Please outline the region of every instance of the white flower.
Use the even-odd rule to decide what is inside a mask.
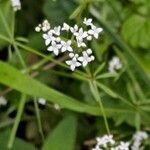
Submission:
[[[82,63],[78,62],[78,55],[74,55],[74,56],[71,60],[65,61],[67,62],[65,63],[69,65],[71,70],[74,71],[76,67],[78,67],[82,65],[80,64]]]
[[[52,29],[52,33],[53,33],[58,36],[60,35],[60,33],[61,27],[59,25],[58,27],[54,27],[53,31]]]
[[[84,19],[83,23],[88,26],[92,26],[93,24],[92,23],[92,19],[90,17],[89,19],[85,18]]]
[[[83,56],[82,56],[77,59],[81,62],[82,62],[83,67],[84,67],[90,62],[93,60],[94,60],[94,56],[89,56],[92,54],[92,50],[90,49],[87,50],[82,52]]]
[[[115,144],[115,140],[114,142],[113,137],[112,135],[104,135],[103,137],[99,137],[95,140],[97,140],[97,145],[105,147],[107,147],[107,144],[113,144],[111,145]]]
[[[61,46],[61,44],[57,44],[56,42],[52,41],[51,46],[49,46],[47,50],[49,51],[53,51],[53,53],[57,56],[59,53]]]
[[[46,105],[46,100],[43,98],[39,98],[38,101],[38,103],[42,105]]]
[[[109,69],[108,67],[109,72],[114,73],[115,73],[115,70],[118,70],[122,68],[122,63],[121,63],[119,58],[115,56],[116,57],[111,58],[113,59],[109,62]]]
[[[144,140],[148,138],[148,134],[146,132],[142,131],[139,131],[135,133],[133,137],[134,140]]]
[[[117,147],[116,146],[114,150],[129,150],[129,147],[130,143],[128,142],[120,142],[120,143]]]
[[[2,95],[0,98],[0,106],[4,106],[7,105],[7,101]]]
[[[51,42],[56,40],[56,38],[54,37],[52,32],[50,30],[47,34],[43,34],[43,39],[44,37],[46,46],[50,44]]]
[[[61,30],[65,31],[69,31],[70,27],[67,23],[63,23],[63,26]]]
[[[84,29],[82,28],[80,28],[79,31],[74,34],[75,35],[77,39],[81,40],[88,36],[87,32],[82,30]]]
[[[20,10],[21,8],[21,4],[20,0],[11,0],[11,3],[14,11]]]
[[[98,39],[99,33],[102,32],[103,29],[101,28],[97,28],[96,26],[92,25],[90,31],[89,29],[88,34],[92,35],[97,39]]]
[[[146,132],[142,131],[139,131],[133,135],[133,144],[131,148],[131,150],[140,150],[140,147],[142,143],[142,141],[147,139],[148,138],[148,134]]]
[[[72,52],[73,50],[71,46],[71,40],[66,41],[68,42],[62,41],[61,42],[62,47],[61,50],[63,52],[67,51]]]
[[[70,31],[75,35],[76,34],[78,30],[78,26],[76,24],[74,27],[70,27]]]
[[[86,47],[86,45],[83,41],[83,39],[79,39],[76,37],[77,42],[77,46],[80,47]]]
[[[41,28],[43,32],[45,32],[49,30],[50,30],[50,22],[49,24],[48,20],[44,20],[42,24],[42,27]]]

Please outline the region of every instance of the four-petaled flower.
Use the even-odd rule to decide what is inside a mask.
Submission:
[[[76,55],[70,60],[66,61],[66,64],[69,65],[71,70],[74,71],[76,67],[82,66],[81,65],[80,61],[79,63],[78,60],[78,55]]]
[[[92,25],[90,31],[89,29],[88,34],[92,35],[97,39],[98,39],[99,33],[102,32],[103,29],[101,28],[97,28],[96,26]]]
[[[54,27],[53,31],[52,29],[52,33],[53,33],[58,36],[60,35],[60,33],[61,27],[59,25],[58,27]]]
[[[76,38],[77,42],[77,46],[80,47],[86,47],[86,45],[83,41],[83,39],[80,39]]]
[[[70,27],[67,23],[63,23],[63,26],[61,30],[64,31],[69,31]]]
[[[113,73],[117,72],[115,71],[118,70],[122,68],[122,64],[119,58],[120,57],[114,56],[110,62],[109,63],[109,69],[108,67],[109,72]]]
[[[94,60],[94,56],[89,56],[92,54],[92,50],[91,49],[87,49],[87,50],[82,52],[83,56],[82,56],[77,59],[81,62],[82,62],[83,67],[84,67],[90,62]]]
[[[50,31],[46,34],[47,33],[43,34],[43,39],[44,37],[46,46],[49,45],[53,40],[54,42],[56,38],[54,37],[52,32]]]
[[[73,50],[71,46],[71,42],[72,44],[71,40],[66,41],[68,42],[62,41],[61,42],[62,47],[61,50],[63,52],[67,51],[72,52]]]
[[[83,23],[88,26],[92,26],[93,24],[92,23],[92,19],[90,17],[89,19],[85,18],[84,19]]]
[[[82,30],[84,29],[82,28],[80,28],[79,31],[74,34],[75,35],[77,39],[81,40],[88,36],[87,32]]]
[[[70,31],[75,35],[76,34],[78,30],[78,26],[76,24],[74,27],[70,27]]]
[[[61,46],[61,44],[58,44],[54,41],[52,41],[51,46],[49,46],[47,50],[49,51],[53,51],[53,53],[57,56],[59,53]]]

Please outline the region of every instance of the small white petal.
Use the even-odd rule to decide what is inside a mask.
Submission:
[[[56,56],[59,54],[59,50],[58,49],[54,49],[54,51],[53,51]]]
[[[97,40],[98,38],[98,34],[96,33],[95,32],[94,36]]]
[[[70,68],[73,72],[75,70],[75,66],[73,65],[71,65]]]
[[[69,53],[69,57],[71,58],[74,57],[74,53]]]
[[[74,50],[70,47],[69,47],[66,49],[70,52],[72,52]]]
[[[66,61],[67,66],[68,65],[71,65],[71,61]]]
[[[88,55],[89,53],[89,55],[92,54],[92,50],[91,49],[87,49],[86,51]]]
[[[46,46],[50,44],[51,40],[50,39],[46,39],[48,40],[45,40],[45,44]]]
[[[83,67],[84,67],[89,63],[87,61],[83,61]]]
[[[96,57],[92,56],[90,57],[91,61],[95,60],[95,58]]]
[[[87,36],[87,40],[90,41],[92,40],[92,36]]]
[[[93,35],[94,33],[94,32],[91,28],[88,32],[88,34],[89,34]]]
[[[61,51],[64,52],[66,51],[66,48],[64,47],[62,47]]]
[[[77,67],[81,66],[81,63],[77,62],[76,65]]]
[[[48,50],[49,51],[53,51],[53,47],[52,46],[48,47],[47,51]]]
[[[83,62],[84,58],[83,57],[79,57],[78,60],[82,62]]]

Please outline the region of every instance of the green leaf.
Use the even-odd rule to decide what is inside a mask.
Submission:
[[[54,24],[59,24],[65,22],[68,18],[69,14],[71,13],[74,8],[74,3],[73,1],[63,0],[64,1],[57,0],[53,1],[45,0],[45,3],[43,9],[44,13],[49,20],[50,20],[51,24],[56,25]]]
[[[34,146],[29,143],[26,142],[18,138],[15,139],[17,140],[15,140],[13,148],[10,150],[20,150],[18,149],[25,150],[35,150]],[[0,134],[0,150],[8,150],[7,146],[8,138],[9,140],[10,130],[7,129],[7,130],[2,131]]]
[[[14,17],[14,12],[13,12],[11,7],[10,2],[9,0],[5,0],[5,1],[0,2],[0,21],[1,19],[0,24],[0,38],[4,36],[7,37],[11,38],[10,37],[10,34],[12,37],[13,33],[13,27],[14,19],[13,15]],[[1,41],[0,39],[0,46],[2,47],[8,44],[7,43],[6,41]]]
[[[74,99],[51,88],[52,87],[47,87],[47,86],[41,83],[34,79],[33,79],[27,75],[25,75],[9,65],[0,61],[0,83],[10,87],[19,91],[26,94],[37,97],[42,97],[46,99],[50,102],[58,104],[61,108],[65,108],[78,112],[86,113],[94,115],[102,115],[102,113],[99,107],[91,106],[87,104],[85,104]],[[119,109],[113,109],[105,107],[105,111],[107,116],[108,116],[112,115],[113,111],[115,113],[126,113],[127,110]],[[131,113],[133,112],[129,111],[127,112]]]
[[[79,5],[73,12],[70,16],[69,18],[71,19],[75,19],[77,16],[81,14],[84,8],[82,5]]]
[[[99,88],[100,88],[104,91],[109,95],[114,98],[117,98],[119,96],[117,94],[113,92],[110,88],[100,83],[98,83]]]
[[[58,125],[50,134],[46,140],[44,144],[44,146],[42,150],[72,150],[76,149],[74,147],[76,136],[77,120],[74,116],[68,116],[64,118]]]
[[[150,20],[148,18],[138,15],[133,15],[127,19],[124,23],[122,29],[122,34],[125,40],[132,46],[136,48],[138,47],[142,47],[146,49],[148,49],[150,46]]]

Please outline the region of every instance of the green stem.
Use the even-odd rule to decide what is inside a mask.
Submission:
[[[18,127],[20,122],[21,118],[24,108],[26,97],[26,95],[24,94],[22,94],[18,109],[17,114],[14,125],[12,129],[12,130],[8,144],[8,148],[11,149],[13,145],[15,138]]]
[[[10,39],[3,35],[0,35],[0,39],[1,39],[11,44]]]
[[[51,57],[53,56],[47,56],[39,52],[39,51],[32,48],[24,45],[18,42],[15,42],[17,46],[18,46],[23,49],[30,52],[42,57],[43,58],[44,58],[55,63],[56,64],[63,67],[67,69],[69,69],[69,67],[63,63],[53,58]],[[81,75],[86,76],[86,73],[85,73],[81,71],[78,70],[74,73],[77,73]]]
[[[91,90],[91,91],[95,99],[98,103],[103,116],[106,129],[108,134],[110,134],[110,131],[108,123],[104,109],[101,98],[99,95],[99,92],[96,84],[95,81],[91,81],[89,82]]]
[[[13,45],[17,55],[19,59],[21,64],[22,64],[23,68],[26,68],[26,65],[24,59],[23,61],[23,57],[22,57],[20,52],[16,44],[15,43],[14,41],[13,44]]]
[[[36,98],[34,98],[34,104],[37,118],[38,126],[40,135],[41,133],[42,140],[44,143],[44,134],[43,133],[41,120],[40,113],[38,105]]]
[[[130,68],[127,70],[127,72],[132,81],[133,82],[136,94],[138,95],[141,101],[146,101],[146,99],[141,87],[140,87],[139,83],[138,83],[136,78],[131,71]]]

